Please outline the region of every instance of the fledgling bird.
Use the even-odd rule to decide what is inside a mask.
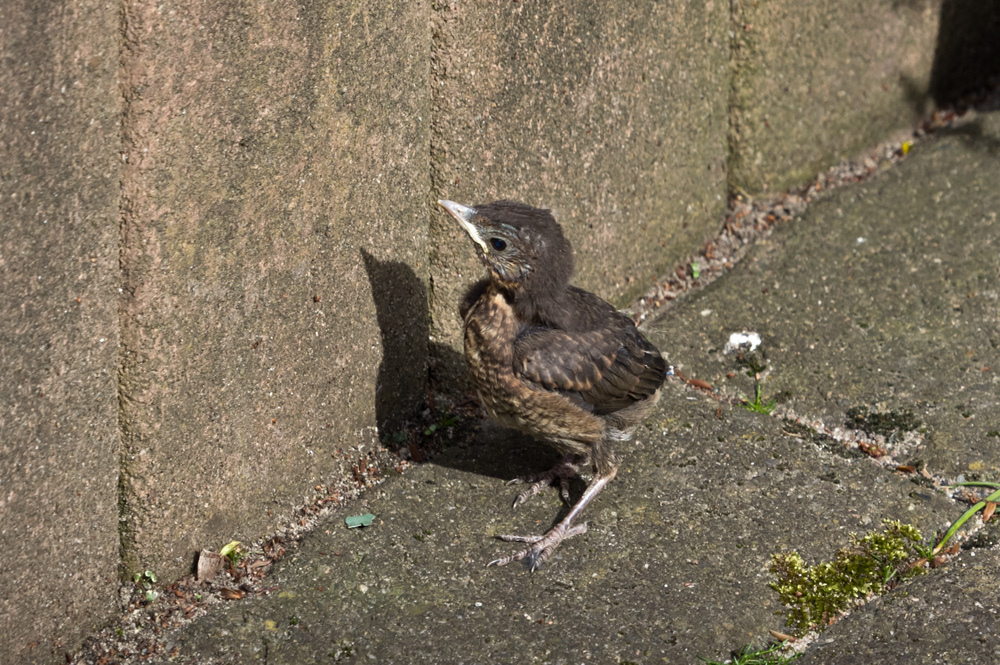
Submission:
[[[657,348],[638,331],[632,321],[596,295],[570,285],[573,268],[572,249],[550,211],[508,200],[470,207],[443,199],[438,202],[456,219],[472,240],[477,254],[488,270],[488,277],[470,287],[459,310],[464,320],[465,356],[483,406],[500,424],[520,430],[550,445],[564,455],[561,461],[550,471],[510,482],[529,484],[514,500],[514,507],[558,480],[564,500],[569,504],[568,479],[589,465],[594,475],[582,496],[563,519],[542,536],[498,536],[501,540],[529,543],[525,549],[487,564],[500,566],[525,558],[533,571],[563,540],[586,531],[587,523],[574,524],[578,515],[617,473],[618,463],[611,444],[630,439],[633,428],[642,422],[656,401],[668,367]]]

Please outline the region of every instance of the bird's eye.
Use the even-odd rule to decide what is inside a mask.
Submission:
[[[503,240],[499,238],[493,238],[489,241],[494,250],[498,251],[502,251],[506,249],[507,243]]]

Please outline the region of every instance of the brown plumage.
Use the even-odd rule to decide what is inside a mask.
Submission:
[[[590,466],[595,474],[584,494],[563,520],[542,536],[499,536],[505,540],[530,543],[523,551],[489,562],[496,566],[527,558],[532,571],[566,538],[584,532],[587,524],[573,525],[575,518],[618,470],[611,443],[626,440],[656,401],[668,367],[657,349],[637,330],[632,321],[594,294],[569,285],[573,267],[572,248],[549,211],[507,200],[471,207],[448,201],[439,201],[471,237],[477,253],[490,274],[470,288],[460,308],[465,324],[465,355],[482,404],[499,423],[524,432],[554,447],[565,456],[551,471],[511,482],[528,482],[530,487],[516,497],[514,507],[558,479],[564,499],[568,500],[568,480],[580,468]]]

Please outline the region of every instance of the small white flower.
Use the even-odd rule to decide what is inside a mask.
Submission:
[[[724,348],[724,354],[730,354],[738,351],[751,352],[755,350],[761,343],[761,338],[758,333],[751,331],[736,332],[731,334],[727,343]]]

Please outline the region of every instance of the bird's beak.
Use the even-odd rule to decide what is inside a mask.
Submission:
[[[475,209],[449,200],[438,200],[438,203],[454,217],[477,245],[479,245],[483,252],[489,254],[489,246],[483,239],[480,234],[477,227],[471,221],[476,213]]]

